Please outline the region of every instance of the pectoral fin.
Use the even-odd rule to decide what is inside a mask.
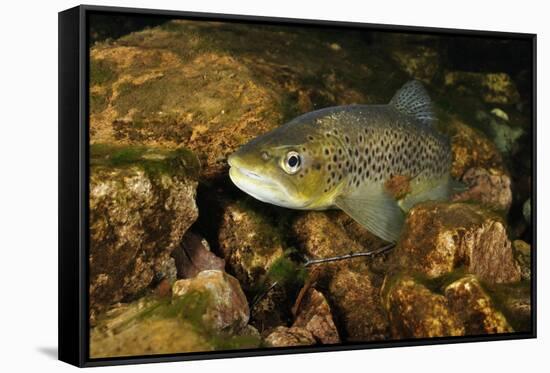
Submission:
[[[404,215],[395,199],[384,190],[383,186],[379,185],[367,185],[349,195],[340,196],[336,198],[335,203],[338,207],[344,211],[360,224],[377,236],[389,242],[397,242],[404,222]]]

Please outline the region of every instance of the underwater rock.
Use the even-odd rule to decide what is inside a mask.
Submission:
[[[519,267],[514,258],[512,247],[503,222],[497,215],[478,206],[464,203],[446,203],[426,202],[415,206],[408,214],[399,244],[390,254],[390,260],[393,271],[421,272],[431,278],[439,277],[463,265],[470,273],[476,274],[482,281],[498,283],[512,282],[519,281],[521,276]]]
[[[291,300],[288,293],[287,289],[281,286],[275,286],[268,290],[265,294],[260,291],[255,295],[261,297],[251,308],[251,313],[250,324],[256,327],[263,336],[270,333],[275,327],[288,325],[291,318],[290,304]]]
[[[272,331],[264,340],[265,344],[270,347],[286,347],[297,346],[312,345],[316,343],[314,336],[306,329],[301,327],[287,327],[281,326]]]
[[[462,180],[470,189],[453,196],[453,201],[474,201],[479,202],[495,210],[508,211],[512,203],[512,199],[511,180],[509,175],[497,169],[471,168],[463,175]]]
[[[260,210],[253,207],[255,202],[248,204],[244,202],[230,202],[225,205],[218,236],[220,249],[230,271],[240,282],[245,292],[249,292],[258,284],[274,262],[283,256],[284,252],[283,243],[283,234],[277,227],[276,223],[272,221]]]
[[[176,281],[177,277],[177,270],[176,263],[173,257],[168,258],[159,266],[158,271],[155,275],[155,277],[159,278],[166,281],[171,284]]]
[[[90,286],[89,290],[91,315],[92,321],[98,311],[109,305],[134,295],[147,287],[153,279],[156,273],[166,271],[171,252],[179,243],[183,235],[199,215],[195,201],[197,182],[193,176],[197,166],[192,163],[193,157],[186,151],[166,151],[156,148],[144,148],[134,149],[106,146],[91,148],[92,154],[90,180]]]
[[[461,318],[464,325],[466,335],[473,335],[499,333],[508,333],[514,331],[502,313],[496,309],[494,303],[486,293],[477,279],[473,275],[468,275],[446,286],[444,293],[448,301],[450,309]]]
[[[326,299],[322,293],[316,289],[310,288],[301,299],[296,311],[297,315],[295,320],[292,326],[304,328],[310,332],[319,343],[324,344],[329,344],[340,343],[340,339],[338,331],[334,323],[330,307]]]
[[[498,308],[505,316],[510,324],[516,332],[526,332],[531,331],[532,326],[531,291],[531,285],[530,281],[521,281],[521,282],[509,284],[483,284],[484,288]]]
[[[110,309],[100,315],[96,326],[91,329],[90,342],[90,355],[95,358],[104,357],[160,354],[218,350],[242,348],[256,348],[260,346],[261,339],[258,333],[253,327],[246,325],[238,330],[218,330],[209,317],[203,317],[212,312],[212,294],[206,291],[198,290],[191,290],[182,294],[167,298],[155,296],[147,296],[130,303],[113,305]]]
[[[183,237],[180,246],[175,249],[172,253],[172,257],[174,258],[177,270],[177,277],[181,279],[196,277],[195,276],[203,270],[218,270],[223,271],[225,267],[225,261],[211,252],[207,241],[195,233],[188,231]]]
[[[506,174],[506,171],[501,154],[493,143],[481,132],[467,125],[455,117],[451,117],[446,132],[451,136],[451,146],[453,154],[453,160],[451,170],[451,174],[455,179],[460,180],[468,169],[475,168],[496,169],[502,174]]]
[[[447,86],[455,89],[465,95],[479,95],[486,103],[495,104],[515,104],[519,102],[520,96],[518,91],[513,81],[509,75],[505,73],[481,73],[458,71],[446,72],[444,79]]]
[[[395,48],[392,52],[393,60],[400,65],[403,70],[413,79],[419,80],[429,84],[438,72],[440,64],[440,58],[438,52],[432,48],[424,46],[409,47]]]
[[[385,305],[389,315],[392,338],[426,338],[448,336],[459,336],[464,335],[465,329],[460,319],[450,309],[447,299],[442,295],[433,293],[425,286],[417,282],[411,277],[404,276],[390,280],[385,286]]]
[[[219,331],[238,331],[244,328],[248,324],[249,318],[249,308],[247,300],[242,290],[238,281],[233,277],[224,272],[217,270],[206,270],[201,272],[195,277],[190,279],[179,280],[174,283],[172,290],[173,297],[180,297],[192,293],[205,294],[207,299],[205,308],[205,312],[201,316],[202,322],[212,328]]]
[[[524,241],[520,240],[513,241],[514,252],[516,260],[519,265],[521,274],[521,280],[531,280],[531,245],[530,245]]]
[[[323,212],[309,211],[300,214],[293,222],[291,227],[293,235],[295,236],[302,253],[310,259],[314,259],[325,258],[357,252],[363,252],[377,249],[387,244],[375,236],[342,211],[329,211]],[[335,266],[346,265],[346,263],[334,263]]]
[[[345,339],[349,341],[363,341],[384,339],[388,333],[388,321],[380,301],[379,292],[383,277],[372,272],[366,264],[366,258],[353,259],[323,264],[311,270],[310,277],[321,283],[326,284],[327,291],[325,295],[330,303],[333,314],[337,320]],[[329,212],[309,212],[301,214],[293,223],[292,228],[301,252],[311,259],[320,258],[325,258],[357,252],[364,252],[379,248],[382,242],[341,212],[333,211]]]
[[[381,284],[377,278],[366,269],[359,271],[346,270],[344,269],[336,272],[329,281],[327,295],[335,315],[337,316],[339,323],[342,326],[346,341],[363,341],[382,340],[388,338],[389,322],[380,299],[380,288]]]
[[[107,358],[141,355],[162,354],[170,354],[187,352],[210,351],[214,349],[211,343],[204,336],[197,332],[192,324],[176,319],[152,319],[133,324],[117,333],[111,334],[92,329],[90,340],[90,356],[94,358],[108,357]]]
[[[251,291],[260,281],[275,261],[283,256],[284,251],[283,244],[283,236],[270,219],[261,212],[243,202],[227,203],[224,211],[218,235],[219,245],[229,269],[240,282],[246,292]]]

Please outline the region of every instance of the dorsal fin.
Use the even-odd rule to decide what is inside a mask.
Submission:
[[[433,112],[431,100],[422,84],[418,81],[412,80],[403,85],[394,95],[389,104],[402,113],[413,117],[422,123],[429,125],[434,122],[436,118]]]

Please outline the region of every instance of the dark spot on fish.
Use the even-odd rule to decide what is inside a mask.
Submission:
[[[324,152],[326,156],[327,155],[328,156],[330,152],[328,148],[325,148]]]
[[[359,155],[358,149],[355,149],[355,156],[358,157]]]
[[[335,154],[333,157],[333,161],[336,162],[337,162],[338,158]]]
[[[321,164],[319,163],[315,164],[314,166],[316,170],[320,170],[321,168]]]
[[[345,137],[344,136],[346,143],[348,143],[350,142],[350,139],[346,134]]]
[[[314,137],[312,136],[308,136],[308,140],[313,141],[314,139]]]

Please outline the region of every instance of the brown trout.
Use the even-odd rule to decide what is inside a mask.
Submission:
[[[457,183],[451,179],[450,172],[452,157],[449,139],[438,132],[432,125],[435,120],[430,99],[423,86],[417,81],[411,81],[404,85],[386,105],[354,105],[331,107],[307,113],[270,132],[256,138],[243,146],[229,157],[230,178],[238,188],[261,201],[288,208],[308,210],[341,209],[374,234],[387,241],[396,242],[402,228],[405,213],[416,203],[428,200],[446,200]],[[388,183],[397,178],[407,180],[406,194],[397,196],[388,190]]]

